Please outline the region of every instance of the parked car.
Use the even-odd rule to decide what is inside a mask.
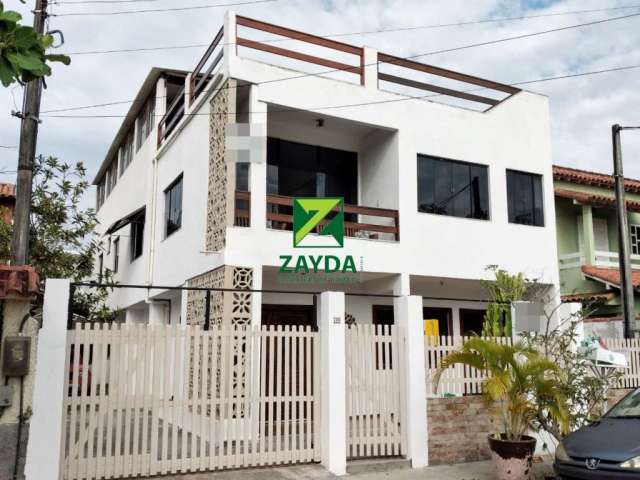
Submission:
[[[612,408],[600,419],[582,428],[566,437],[557,448],[554,469],[560,480],[581,479],[616,480],[640,479],[640,387],[626,396]]]

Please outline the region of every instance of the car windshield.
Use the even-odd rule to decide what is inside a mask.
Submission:
[[[626,397],[610,410],[606,415],[606,417],[613,418],[640,418],[640,389],[637,389]]]

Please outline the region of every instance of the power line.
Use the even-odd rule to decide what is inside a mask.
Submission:
[[[579,10],[547,14],[541,14],[510,17],[506,17],[491,19],[482,19],[464,22],[420,25],[418,26],[411,26],[373,30],[359,31],[322,35],[300,35],[299,37],[291,38],[263,39],[258,41],[265,43],[273,43],[291,41],[299,39],[303,39],[310,36],[319,36],[323,38],[331,38],[360,35],[388,33],[452,27],[489,23],[494,23],[550,17],[618,10],[640,8],[640,4],[634,5],[597,9]],[[209,47],[209,44],[187,44],[185,45],[117,49],[71,52],[65,53],[68,55],[79,55],[123,53],[165,50],[197,48]],[[235,45],[235,42],[228,42],[221,45]]]
[[[517,40],[561,31],[593,25],[640,16],[640,13],[636,13],[627,15],[567,26],[536,32],[493,40],[485,42],[476,43],[455,47],[448,49],[434,51],[403,57],[403,60],[413,59],[438,54],[472,48],[482,46],[492,45],[509,41]],[[345,70],[345,68],[338,68],[312,73],[305,73],[293,76],[268,80],[260,82],[256,82],[256,85],[274,83],[282,81],[297,79],[312,76],[319,76],[323,74],[339,72]],[[133,103],[135,100],[120,101],[101,104],[52,110],[43,113],[50,113],[75,110],[129,103]],[[363,65],[363,67],[371,66],[375,66],[380,63],[378,61]],[[226,88],[240,88],[238,87],[223,87]]]
[[[376,101],[327,106],[313,107],[286,108],[275,110],[270,113],[279,113],[309,110],[325,110],[391,103],[413,100],[417,100],[435,97],[444,96],[441,94],[430,94],[421,96],[408,96],[400,98]],[[636,69],[640,68],[640,64],[636,65],[623,66],[586,72],[577,73],[516,82],[507,84],[513,86],[520,86],[530,84],[587,76],[612,72]],[[99,118],[124,118],[133,116],[135,115],[42,115],[51,118],[74,118],[78,119]],[[184,115],[186,116],[209,116],[211,112],[207,113],[190,113]],[[264,111],[257,112],[249,111],[244,111],[242,112],[227,112],[230,113],[267,113]],[[484,88],[474,88],[476,89],[466,90],[465,93],[486,89]]]
[[[74,0],[76,1],[70,0],[65,0],[61,1],[54,1],[50,3],[58,5],[67,4],[108,4],[131,3],[140,3],[147,2],[145,3],[151,2],[162,1],[160,0]]]
[[[183,7],[162,8],[152,9],[130,10],[107,12],[79,12],[63,13],[52,15],[57,17],[78,16],[107,16],[131,14],[146,13],[171,12],[180,11],[196,10],[220,7],[239,6],[256,4],[276,2],[281,0],[251,0],[246,2],[219,4],[213,4],[193,6]]]
[[[0,148],[9,149],[16,149],[19,147],[15,146],[8,146],[0,145]]]

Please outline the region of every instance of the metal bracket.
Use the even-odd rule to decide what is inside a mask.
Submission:
[[[12,110],[11,113],[12,116],[19,118],[22,120],[28,119],[36,122],[41,125],[42,121],[42,120],[34,115],[30,114],[26,115],[22,112]]]

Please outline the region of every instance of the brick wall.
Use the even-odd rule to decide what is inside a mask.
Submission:
[[[487,435],[499,428],[498,418],[490,412],[481,396],[469,396],[465,397],[443,398],[428,399],[427,404],[428,427],[429,437],[428,444],[430,465],[457,463],[484,460],[489,458]]]

